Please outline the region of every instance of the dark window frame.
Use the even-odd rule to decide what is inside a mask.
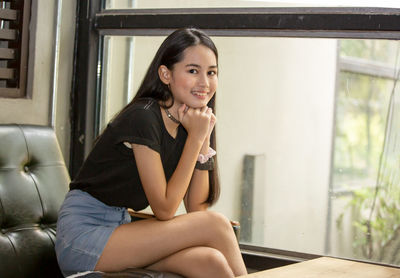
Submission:
[[[0,6],[0,19],[1,23],[0,36],[1,41],[7,42],[7,48],[0,48],[0,60],[2,61],[2,65],[0,69],[0,78],[3,83],[0,88],[0,97],[9,98],[22,98],[27,97],[26,88],[28,67],[29,29],[31,6],[31,0],[18,0],[14,1],[2,1],[3,4],[8,3],[8,7],[4,8]]]
[[[175,29],[186,26],[194,26],[202,29],[212,36],[235,36],[329,38],[389,39],[400,40],[400,32],[397,25],[400,20],[400,9],[378,8],[224,8],[160,9],[104,10],[104,4],[94,0],[80,0],[78,4],[77,32],[73,89],[71,97],[71,124],[72,128],[71,141],[70,175],[75,176],[92,146],[92,142],[97,135],[101,93],[102,44],[104,35],[141,35],[154,36],[167,35]],[[274,267],[318,257],[319,255],[308,254],[241,244],[241,248],[247,266],[256,270]]]

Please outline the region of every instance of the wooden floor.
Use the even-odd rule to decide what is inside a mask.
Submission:
[[[354,262],[353,261],[324,257],[280,267],[255,273],[239,277],[254,278],[400,278],[400,268],[395,268],[375,265],[366,263]]]

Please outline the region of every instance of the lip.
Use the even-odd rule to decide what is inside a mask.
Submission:
[[[208,96],[209,92],[207,91],[192,91],[192,93],[191,91],[192,95],[200,99],[204,99]]]

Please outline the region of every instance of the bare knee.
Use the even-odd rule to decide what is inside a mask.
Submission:
[[[207,211],[206,213],[205,211],[205,216],[207,224],[207,228],[214,236],[231,237],[234,235],[232,226],[228,218],[226,217],[222,214],[217,212],[211,211]]]
[[[203,224],[208,228],[215,228],[225,230],[225,229],[231,231],[232,229],[231,223],[230,223],[229,219],[222,214],[217,212],[211,211],[201,211],[203,212],[199,212],[202,216]]]

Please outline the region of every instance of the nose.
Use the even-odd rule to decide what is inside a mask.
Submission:
[[[207,88],[209,87],[208,73],[207,72],[202,74],[201,73],[199,80],[199,86]]]

